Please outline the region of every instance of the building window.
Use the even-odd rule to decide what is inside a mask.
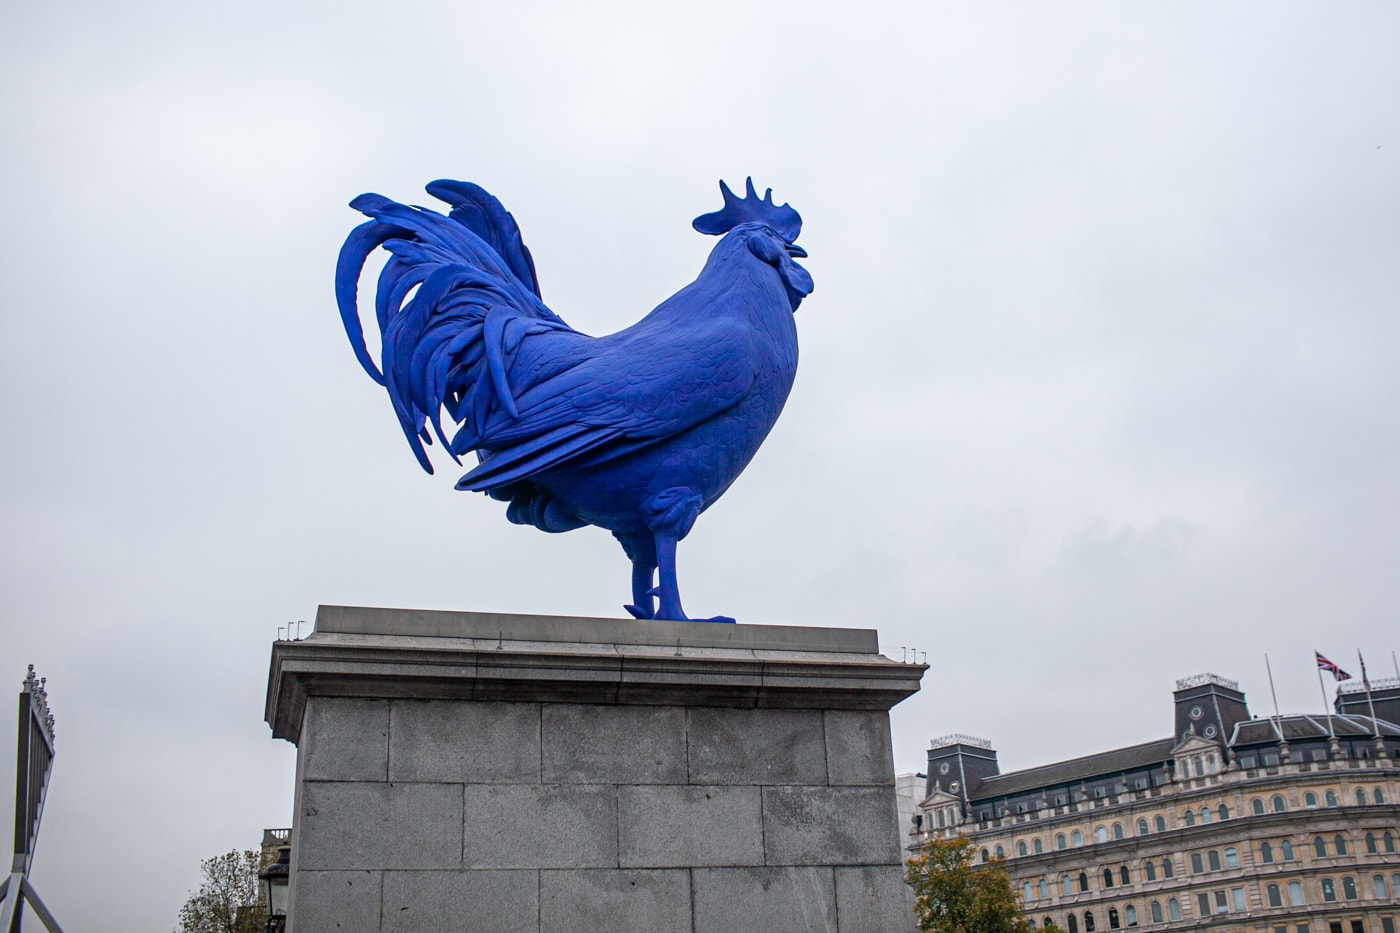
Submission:
[[[1170,858],[1165,858],[1162,863],[1163,877],[1166,879],[1170,879],[1174,877],[1174,871],[1173,864]]]
[[[1323,761],[1327,760],[1327,752],[1323,749],[1315,749],[1317,748],[1311,750],[1310,755],[1311,760],[1316,761]]]
[[[1062,850],[1066,848],[1066,837],[1061,833],[1056,835],[1055,840],[1055,848],[1058,850]]]
[[[1201,820],[1202,824],[1208,824],[1212,822],[1212,813],[1209,807],[1202,807],[1201,812]]]
[[[1212,849],[1207,855],[1209,870],[1213,872],[1221,870],[1221,862],[1219,853]]]
[[[1367,797],[1364,789],[1358,788],[1356,791],[1356,800],[1358,806],[1365,806],[1367,803]]]
[[[1119,877],[1120,875],[1120,883],[1123,885],[1127,885],[1131,884],[1128,866],[1124,865],[1120,867]]]
[[[1102,873],[1103,881],[1103,888],[1107,889],[1113,887],[1114,883],[1114,876],[1111,868],[1105,868]]]
[[[1193,812],[1189,810],[1186,810],[1183,815],[1184,825],[1188,827],[1195,825],[1195,817]]]
[[[1064,897],[1072,894],[1072,883],[1071,879],[1067,874],[1061,878],[1061,890]]]
[[[1191,853],[1189,857],[1191,870],[1192,874],[1199,874],[1205,871],[1201,853]]]
[[[1193,760],[1196,777],[1204,776],[1205,772],[1202,760],[1200,756],[1196,756]]]
[[[1277,766],[1280,762],[1279,754],[1276,752],[1265,751],[1262,755],[1263,764],[1266,766]]]
[[[1266,811],[1266,807],[1263,798],[1254,798],[1251,802],[1251,806],[1252,812],[1256,815],[1263,815]]]
[[[1384,851],[1392,854],[1396,852],[1395,839],[1391,832],[1388,831],[1383,834],[1382,841]]]
[[[1050,927],[1053,923],[1053,917],[1047,916],[1042,919],[1041,928],[1046,928]]]
[[[1196,894],[1197,908],[1197,914],[1202,917],[1210,915],[1211,911],[1209,894],[1204,892],[1200,892]]]
[[[1373,896],[1382,900],[1386,899],[1389,895],[1387,891],[1386,882],[1383,875],[1377,874],[1372,876]]]
[[[1373,803],[1378,805],[1384,803],[1384,798],[1382,789],[1378,787],[1373,789]]]
[[[1396,927],[1394,922],[1394,918],[1388,916],[1381,918],[1382,929],[1382,933],[1396,933]]]
[[[995,857],[998,859],[1004,859],[1005,855],[1004,848],[1000,845],[995,846]]]
[[[1156,880],[1156,868],[1154,863],[1149,860],[1143,864],[1143,868],[1145,880],[1151,882]]]
[[[1124,831],[1121,824],[1115,823],[1112,827],[1112,833],[1113,839],[1118,840],[1124,839]]]
[[[1137,834],[1141,837],[1150,833],[1149,822],[1144,818],[1139,818],[1137,822]]]
[[[1266,893],[1267,903],[1269,907],[1283,907],[1283,901],[1280,886],[1276,883],[1269,883],[1266,888]]]
[[[1217,771],[1217,763],[1216,758],[1212,753],[1206,757],[1207,771],[1210,774],[1215,774]],[[1208,727],[1208,737],[1213,736],[1214,732],[1214,728]]]
[[[1239,867],[1239,861],[1237,848],[1232,847],[1228,847],[1224,850],[1225,864],[1225,868],[1234,869]]]
[[[1264,842],[1260,844],[1260,861],[1265,864],[1274,862],[1273,847],[1269,842]]]
[[[984,848],[981,851],[981,861],[984,863],[990,861],[990,853],[988,849]]]
[[[1154,820],[1154,824],[1157,832],[1161,833],[1166,831],[1166,822],[1164,816],[1160,815],[1157,815]]]
[[[1314,839],[1314,849],[1316,858],[1326,857],[1326,847],[1324,839],[1319,836]]]
[[[1040,899],[1044,899],[1048,897],[1048,885],[1045,879],[1041,878],[1038,882],[1037,888],[1038,890],[1038,895]]]
[[[1043,841],[1039,838],[1033,839],[1033,852],[1036,854],[1043,854]]]
[[[1067,933],[1078,933],[1078,923],[1076,915],[1070,912],[1067,916]]]
[[[1182,919],[1182,915],[1179,901],[1175,896],[1169,899],[1167,906],[1168,914],[1171,921],[1178,922]]]
[[[1097,843],[1104,843],[1108,841],[1108,832],[1106,828],[1102,826],[1100,826],[1095,829],[1095,839]]]
[[[1023,883],[1023,901],[1029,901],[1033,899],[1033,891],[1031,882],[1027,881]]]
[[[1017,846],[1018,856],[1023,857],[1027,856],[1029,853],[1028,847],[1024,841],[1018,841]]]
[[[1239,764],[1242,769],[1252,769],[1256,767],[1256,758],[1252,756],[1244,756],[1239,759]]]
[[[1095,920],[1092,911],[1084,911],[1084,930],[1088,933],[1092,933],[1095,929]]]
[[[1290,906],[1301,906],[1305,904],[1302,883],[1296,880],[1288,882],[1288,894]]]
[[[1078,877],[1079,892],[1087,892],[1089,889],[1087,873],[1081,872]]]
[[[1344,933],[1343,926],[1340,921],[1331,921],[1329,924],[1329,933]]]
[[[1037,929],[1037,924],[1035,918],[1030,918],[1028,921],[1029,930],[1034,931]]]
[[[1306,809],[1316,809],[1318,805],[1318,798],[1314,792],[1308,791],[1304,797],[1304,804]]]
[[[1337,794],[1331,790],[1327,790],[1325,796],[1325,805],[1329,808],[1335,808],[1338,804]]]
[[[1083,843],[1083,834],[1078,830],[1074,830],[1071,835],[1071,843],[1072,847],[1080,847]]]
[[[1234,911],[1239,912],[1243,912],[1247,910],[1247,904],[1245,888],[1241,887],[1236,887],[1231,889],[1232,906]]]
[[[1230,819],[1230,812],[1228,806],[1223,803],[1219,805],[1218,812],[1219,819],[1223,821]]]
[[[1286,839],[1281,842],[1282,860],[1286,862],[1293,861],[1295,857],[1294,848],[1291,840]]]
[[[1324,902],[1335,902],[1337,899],[1334,881],[1330,878],[1323,878],[1320,882],[1320,887]]]
[[[1163,922],[1163,915],[1160,903],[1154,900],[1149,907],[1149,915],[1153,924],[1159,924]]]
[[[1273,812],[1286,812],[1286,802],[1283,796],[1279,795],[1276,795],[1271,798],[1271,803]]]
[[[1344,835],[1339,834],[1334,837],[1334,844],[1336,855],[1343,856],[1348,854],[1347,840]]]
[[[1227,893],[1222,890],[1214,892],[1216,912],[1221,913],[1228,913],[1228,908]]]
[[[1344,876],[1342,880],[1343,891],[1343,895],[1346,900],[1356,900],[1358,897],[1358,887],[1355,878],[1351,876]]]
[[[1353,919],[1350,924],[1351,933],[1366,933],[1364,921]]]
[[[1367,854],[1378,854],[1378,849],[1376,839],[1374,833],[1368,831],[1365,836],[1365,845]]]
[[[1128,927],[1136,927],[1138,924],[1136,907],[1131,904],[1125,907],[1124,914],[1124,918],[1125,922]]]
[[[1121,926],[1119,913],[1117,909],[1111,907],[1108,912],[1108,916],[1109,928],[1114,930],[1119,929]]]

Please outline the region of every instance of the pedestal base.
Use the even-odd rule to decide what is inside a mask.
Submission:
[[[742,931],[888,931],[913,929],[912,897],[902,881],[888,708],[917,690],[924,668],[882,658],[873,631],[584,619],[322,607],[310,638],[274,645],[266,711],[275,736],[298,744],[289,930],[295,931]]]

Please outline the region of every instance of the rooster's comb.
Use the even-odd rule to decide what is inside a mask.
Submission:
[[[801,221],[800,214],[786,203],[780,206],[773,204],[771,187],[766,190],[763,198],[759,199],[750,176],[746,181],[746,198],[737,198],[722,179],[719,183],[724,200],[723,209],[699,216],[693,222],[693,228],[704,234],[721,235],[744,223],[761,223],[773,229],[788,243],[793,243],[800,233]]]

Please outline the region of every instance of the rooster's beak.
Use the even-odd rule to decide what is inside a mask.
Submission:
[[[786,247],[788,254],[793,257],[804,258],[808,256],[807,251],[800,246],[793,244],[788,244]]]

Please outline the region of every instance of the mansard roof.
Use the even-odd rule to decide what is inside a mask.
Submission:
[[[1237,723],[1232,732],[1229,743],[1232,747],[1273,744],[1285,739],[1290,742],[1312,739],[1326,739],[1331,734],[1345,738],[1374,736],[1378,728],[1383,737],[1400,737],[1400,726],[1367,716],[1334,713],[1293,715],[1249,720]]]
[[[1157,766],[1170,759],[1177,742],[1173,736],[1144,743],[1023,770],[1011,772],[985,778],[977,789],[976,799],[1007,796],[1031,791],[1041,787],[1061,786]]]

